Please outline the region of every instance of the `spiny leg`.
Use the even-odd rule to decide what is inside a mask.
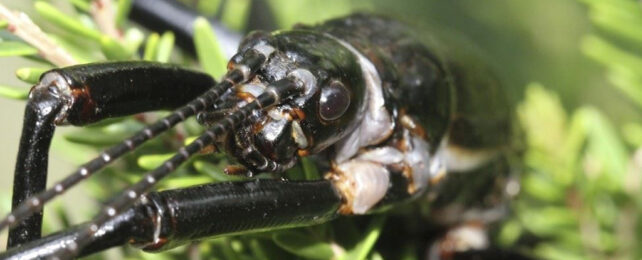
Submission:
[[[245,232],[255,232],[325,223],[343,214],[340,209],[349,203],[335,180],[292,181],[257,179],[248,181],[208,184],[188,188],[149,193],[141,196],[140,200],[120,213],[112,211],[113,217],[105,217],[106,222],[98,226],[95,221],[77,226],[0,254],[0,258],[51,258],[69,255],[68,248],[77,248],[80,257],[113,247],[130,243],[147,251],[163,251],[193,241],[224,235]],[[380,210],[410,198],[408,192],[408,180],[401,173],[390,173],[391,184],[385,196],[372,210]],[[86,237],[87,232],[93,225],[95,230],[90,237]],[[361,169],[361,173],[355,171],[355,175],[364,174],[369,169]],[[131,199],[122,194],[118,199]],[[105,212],[108,216],[111,208],[106,208]]]
[[[342,200],[330,181],[323,180],[311,181],[285,182],[280,180],[257,179],[243,182],[230,182],[202,185],[188,188],[149,193],[132,207],[107,222],[85,247],[81,249],[78,256],[84,256],[113,247],[128,244],[140,247],[147,251],[163,251],[196,240],[233,233],[252,231],[263,231],[267,230],[317,224],[331,220],[338,216],[337,211]],[[63,250],[72,244],[81,231],[87,228],[89,224],[82,224],[63,231],[56,233],[0,254],[1,259],[21,259],[52,258],[55,253]]]
[[[212,78],[204,74],[177,68],[176,66],[147,62],[116,62],[92,64],[55,69],[44,74],[39,83],[32,90],[26,108],[22,137],[15,170],[13,207],[14,209],[30,197],[44,190],[47,176],[47,163],[49,146],[56,124],[66,122],[77,125],[82,125],[106,118],[165,108],[176,108],[209,89],[214,83]],[[40,230],[42,211],[35,216],[11,231],[8,245],[10,247],[40,236]],[[175,95],[176,87],[180,83],[184,90]],[[160,78],[159,82],[148,82],[151,78]],[[40,200],[32,201],[32,204],[41,204]],[[133,103],[129,100],[140,100],[140,102]]]
[[[0,222],[0,230],[10,225],[16,225],[26,218],[37,212],[41,212],[42,206],[57,195],[62,193],[85,178],[97,171],[115,159],[134,149],[146,141],[163,132],[189,117],[213,104],[219,96],[236,84],[249,78],[267,59],[268,53],[262,53],[255,50],[251,50],[237,58],[239,63],[229,63],[232,68],[223,81],[165,118],[139,132],[130,138],[106,150],[100,155],[82,166],[66,178],[55,184],[53,188],[41,192],[44,187],[45,180],[42,186],[30,191],[28,196],[18,196],[20,200],[14,199],[14,210]],[[112,111],[114,114],[107,114],[95,115],[87,117],[85,108],[88,104],[80,103],[79,108],[74,109],[76,103],[70,105],[68,109],[70,112],[66,119],[73,123],[81,124],[96,121],[106,117],[117,115],[126,111]],[[29,224],[21,226],[14,234],[29,234],[21,239],[14,240],[10,243],[9,247],[31,240],[40,236],[41,217],[33,219]],[[26,172],[16,171],[15,180],[33,179],[46,180],[46,159],[45,165],[39,164],[38,172],[45,173],[38,176],[34,175],[25,176]],[[22,149],[21,156],[30,156],[40,158],[45,157],[48,149],[48,143],[46,147],[36,147],[29,149]],[[188,80],[183,77],[175,78],[173,73],[165,73],[169,81],[161,80],[156,82],[160,84],[165,84],[183,79]],[[104,85],[109,85],[109,78],[101,77],[100,73],[91,74],[92,78]],[[183,94],[174,92],[165,98],[175,102]],[[79,95],[89,95],[88,90],[73,92],[72,94],[79,92]],[[139,93],[160,93],[157,88],[152,91],[143,91]],[[23,135],[23,139],[31,139],[31,134],[27,132]],[[185,82],[178,82],[170,87],[181,86]],[[158,85],[148,84],[149,89]],[[125,101],[129,101],[128,96],[124,94]],[[80,67],[76,72],[81,71],[86,67]],[[142,102],[155,99],[142,99]],[[86,102],[92,105],[97,105],[90,102]],[[63,68],[60,73],[65,73]],[[115,108],[121,104],[115,104]],[[163,104],[157,104],[163,106],[168,106]],[[20,190],[17,194],[23,193]],[[188,91],[178,91],[188,93]],[[29,195],[37,194],[33,197]]]
[[[95,217],[88,227],[80,232],[74,242],[68,246],[66,251],[60,252],[59,256],[64,259],[74,257],[86,244],[90,243],[94,235],[100,230],[98,229],[116,215],[132,206],[142,194],[148,191],[160,180],[165,177],[189,158],[209,144],[215,141],[216,137],[220,136],[238,126],[244,121],[251,112],[268,108],[281,102],[281,98],[285,99],[290,98],[303,89],[303,84],[300,80],[288,77],[274,83],[267,87],[265,92],[258,97],[252,102],[240,108],[223,120],[216,123],[203,134],[191,143],[180,149],[178,153],[163,163],[163,165],[148,173],[144,176],[142,180],[127,189],[119,195]]]

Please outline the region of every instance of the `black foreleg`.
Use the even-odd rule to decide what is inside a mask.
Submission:
[[[63,106],[63,102],[47,89],[39,88],[32,91],[30,98],[26,106],[23,128],[15,170],[14,177],[12,208],[15,208],[28,198],[42,191],[46,186],[48,158],[48,154],[49,148],[55,127],[54,122],[57,115]],[[41,237],[42,210],[30,217],[18,225],[14,228],[10,230],[8,241],[8,248]]]
[[[188,102],[214,85],[214,80],[205,74],[183,69],[170,65],[147,62],[115,62],[91,64],[57,69],[44,73],[40,83],[32,89],[26,108],[22,134],[14,176],[12,210],[16,208],[28,198],[43,191],[46,184],[49,147],[56,123],[67,122],[76,125],[83,125],[111,117],[129,115],[146,111],[162,109],[173,109]],[[38,213],[11,229],[8,241],[8,248],[13,247],[40,237],[42,218],[42,209]],[[45,202],[35,199],[29,202],[34,208]],[[152,134],[159,131],[152,128],[148,130]],[[107,156],[116,157],[115,153]]]
[[[204,185],[189,188],[150,193],[132,208],[103,225],[94,236],[93,241],[81,250],[80,255],[86,255],[112,247],[131,242],[147,251],[156,251],[168,249],[195,240],[221,235],[246,232],[252,232],[322,223],[335,218],[341,202],[340,197],[330,182],[325,180],[317,181],[290,182],[278,180],[256,180],[242,182],[230,182]],[[87,228],[85,224],[49,236],[3,253],[0,258],[30,259],[51,257],[57,252],[74,243],[75,239],[82,230]]]

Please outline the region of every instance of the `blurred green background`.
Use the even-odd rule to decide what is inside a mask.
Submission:
[[[259,9],[275,22],[260,26],[277,29],[289,28],[296,23],[312,23],[358,11],[379,13],[404,21],[417,29],[418,36],[459,41],[461,46],[472,50],[494,69],[507,87],[508,94],[515,105],[518,121],[524,129],[526,145],[522,178],[522,193],[513,203],[515,214],[506,222],[494,239],[498,245],[514,247],[539,257],[556,259],[589,258],[642,259],[642,217],[640,210],[642,199],[638,193],[642,177],[642,124],[642,4],[633,0],[534,0],[526,1],[504,0],[453,0],[449,1],[423,0],[392,1],[384,0],[328,0],[324,1],[310,0],[242,0],[226,1],[225,11],[218,8],[221,1],[182,1],[209,15],[216,14],[231,28],[242,31],[253,25],[245,16]],[[0,143],[4,148],[0,163],[3,174],[0,180],[0,196],[9,196],[23,108],[22,101],[0,99],[3,126],[0,130]],[[1,57],[0,84],[25,88],[29,85],[15,79],[15,69],[39,65],[33,61],[18,57]],[[31,1],[0,0],[6,7],[27,12],[36,23],[55,32],[61,32],[36,12]],[[63,163],[71,159],[60,154],[67,148],[58,139],[54,145],[54,156],[51,162],[52,180],[58,179],[73,168]],[[66,204],[78,205],[74,199],[84,197],[85,191],[77,189],[63,200]],[[75,9],[66,1],[51,1],[64,12],[73,13]],[[91,209],[82,209],[78,215],[83,216]],[[3,213],[9,207],[3,204]]]

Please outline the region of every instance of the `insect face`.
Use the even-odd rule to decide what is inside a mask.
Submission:
[[[355,55],[331,37],[318,32],[306,31],[292,31],[268,35],[252,34],[240,49],[247,49],[253,45],[255,49],[272,51],[270,60],[256,75],[250,82],[237,88],[235,95],[230,95],[229,100],[234,100],[224,105],[230,108],[241,106],[259,96],[270,83],[289,77],[297,78],[305,87],[303,94],[289,99],[280,105],[266,111],[256,113],[238,130],[228,135],[224,142],[226,149],[252,172],[281,171],[292,167],[296,161],[297,155],[304,155],[321,151],[343,138],[355,128],[365,107],[363,98],[365,90],[365,85],[359,64]]]

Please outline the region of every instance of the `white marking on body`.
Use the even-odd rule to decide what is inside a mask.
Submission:
[[[199,102],[204,108],[207,107],[207,103],[205,99],[202,97],[200,97],[197,99]]]
[[[251,71],[249,67],[243,64],[234,64],[233,67],[234,70],[236,70],[240,71],[243,77],[243,80],[241,81],[245,81],[249,80],[250,72]]]
[[[446,164],[446,169],[450,172],[464,172],[472,170],[477,168],[481,166],[487,162],[498,154],[498,149],[489,148],[483,149],[470,149],[463,147],[452,145],[448,145],[444,147],[443,152],[444,163]]]
[[[106,210],[107,215],[111,217],[115,216],[116,214],[116,210],[112,207],[108,207]]]
[[[103,153],[102,156],[103,161],[105,162],[109,162],[111,159],[110,155],[106,154],[108,153]]]
[[[429,144],[421,138],[408,134],[407,133],[405,138],[408,143],[409,150],[405,151],[405,162],[411,167],[412,173],[412,183],[415,191],[420,191],[427,187],[430,179],[431,179],[434,168],[433,166],[439,163],[439,160],[432,157],[429,151],[430,149]]]
[[[162,227],[162,221],[163,209],[160,207],[155,207],[157,210],[156,215],[156,219],[154,228],[153,241],[154,243],[158,243],[160,240],[160,235]]]
[[[343,162],[351,158],[357,153],[360,148],[380,143],[384,140],[392,133],[394,125],[391,117],[385,106],[385,101],[382,88],[382,81],[375,67],[370,61],[351,45],[330,35],[329,36],[344,46],[356,56],[361,67],[363,77],[366,84],[366,97],[363,98],[366,105],[365,112],[358,127],[349,135],[335,144],[336,154],[334,160],[339,163]]]
[[[263,93],[264,93],[266,86],[263,84],[247,83],[249,84],[244,84],[239,87],[238,91],[249,94],[256,98]]]
[[[292,136],[298,148],[303,149],[305,149],[309,144],[304,132],[300,125],[298,121],[292,121]]]
[[[294,100],[300,106],[304,106],[306,100],[312,97],[316,92],[318,88],[317,81],[316,77],[308,70],[304,69],[296,69],[287,75],[300,80],[303,85],[304,90],[302,95]]]
[[[128,139],[124,141],[126,142],[125,143],[127,147],[131,150],[135,147],[134,146],[132,140]]]
[[[265,56],[267,61],[270,56],[275,50],[275,48],[270,45],[266,44],[262,44],[255,46],[252,48]]]
[[[454,242],[455,250],[461,252],[469,250],[474,249],[480,250],[488,247],[489,243],[488,236],[486,230],[482,226],[468,225],[464,225],[448,232],[445,238]]]
[[[181,120],[185,120],[186,116],[185,118],[185,115],[183,111],[178,111],[177,114],[181,119]]]
[[[152,132],[149,128],[145,128],[143,131],[147,138],[151,138],[153,137],[153,133]]]
[[[345,178],[344,191],[350,192],[352,199],[350,207],[353,214],[364,214],[382,199],[385,195],[390,182],[388,170],[380,164],[364,160],[354,159],[337,166],[337,170],[341,173],[343,178]]]
[[[357,158],[362,160],[366,160],[379,163],[384,165],[388,165],[402,162],[404,158],[404,154],[397,149],[389,146],[374,148],[363,153],[359,154]]]

